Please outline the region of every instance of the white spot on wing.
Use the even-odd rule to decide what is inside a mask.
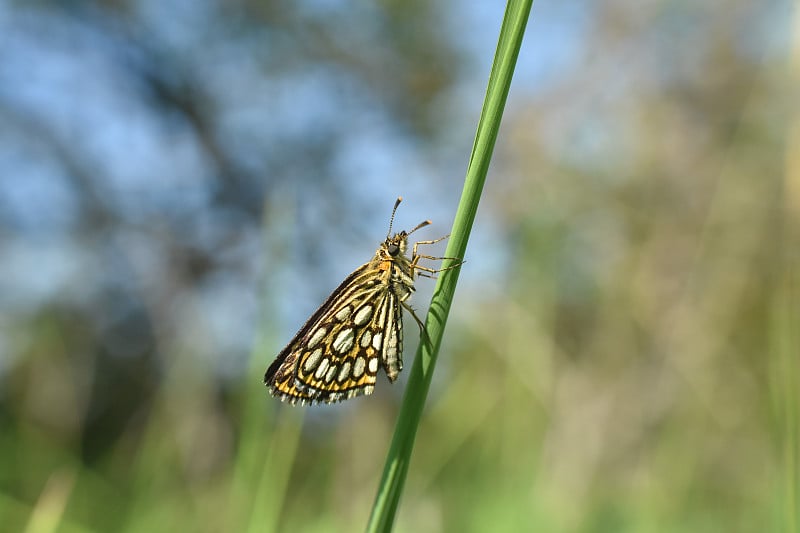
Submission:
[[[358,356],[355,361],[353,371],[353,378],[356,379],[360,378],[363,374],[365,370],[366,364],[366,359],[362,356]]]
[[[353,320],[356,325],[360,326],[365,325],[372,316],[373,308],[371,305],[364,305],[356,314]]]
[[[351,328],[346,328],[339,332],[333,342],[332,346],[334,350],[339,353],[346,353],[353,346],[354,342],[354,330]]]
[[[317,380],[322,379],[326,372],[330,363],[328,358],[324,358],[320,363],[314,375]]]
[[[367,330],[362,334],[360,345],[363,349],[369,346],[372,338],[372,334],[371,331]]]
[[[374,357],[370,359],[368,364],[369,372],[373,374],[377,373],[378,365],[378,357]]]
[[[337,372],[337,366],[335,365],[331,365],[327,372],[326,376],[325,377],[325,381],[326,383],[330,383]]]
[[[326,335],[327,331],[325,327],[321,327],[316,329],[307,344],[307,349],[313,349],[322,339]]]
[[[339,310],[335,315],[335,316],[338,320],[342,321],[349,317],[352,311],[352,307],[350,306],[345,306],[345,307]]]
[[[342,366],[337,377],[337,381],[343,382],[349,377],[350,373],[351,365],[350,361],[345,361]]]
[[[315,350],[309,355],[304,363],[303,369],[306,373],[311,372],[316,366],[318,364],[322,354],[322,348],[320,347]]]

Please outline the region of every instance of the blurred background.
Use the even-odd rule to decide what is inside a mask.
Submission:
[[[0,1],[0,522],[4,531],[359,531],[366,524],[405,384],[380,377],[375,395],[335,406],[289,407],[270,397],[261,383],[264,369],[310,314],[349,272],[369,259],[385,234],[394,198],[404,196],[394,227],[409,229],[427,217],[435,222],[419,238],[446,235],[455,212],[503,12],[498,2],[174,0],[36,2]],[[397,531],[712,532],[797,531],[798,280],[800,11],[791,1],[535,1],[491,170],[466,259],[397,522]],[[413,304],[424,313],[434,282],[422,278]],[[410,367],[418,333],[407,318],[406,366]]]

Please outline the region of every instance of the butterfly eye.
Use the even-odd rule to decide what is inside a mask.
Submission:
[[[388,253],[392,256],[396,256],[398,254],[399,250],[399,246],[393,243],[388,245],[387,249]]]

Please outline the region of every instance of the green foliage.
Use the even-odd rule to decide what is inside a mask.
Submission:
[[[442,356],[424,345],[395,388],[382,381],[373,396],[331,407],[291,408],[268,397],[259,377],[285,339],[271,332],[284,319],[277,310],[282,270],[328,258],[329,231],[302,232],[288,191],[270,196],[263,234],[298,243],[307,256],[272,241],[262,330],[245,375],[219,376],[219,360],[202,356],[206,331],[192,322],[192,339],[179,338],[176,308],[187,299],[182,291],[159,293],[156,281],[125,271],[142,289],[143,312],[152,336],[120,334],[131,346],[148,348],[107,357],[106,331],[120,295],[97,290],[95,272],[88,268],[74,289],[84,298],[71,308],[59,300],[33,312],[21,305],[13,315],[0,315],[0,529],[45,532],[143,531],[357,531],[365,527],[378,486],[381,499],[373,527],[414,533],[545,531],[587,533],[798,531],[798,400],[800,377],[798,227],[800,176],[795,78],[787,81],[785,50],[758,48],[765,33],[785,35],[771,25],[750,22],[771,5],[738,1],[722,10],[713,3],[597,4],[588,12],[534,12],[503,125],[465,266],[440,277],[427,328]],[[371,49],[370,63],[351,54],[358,46],[319,47],[388,91],[399,115],[414,107],[411,123],[428,133],[437,120],[400,98],[435,71],[430,64],[395,87],[379,67],[426,61],[410,23],[387,31],[400,45],[394,54]],[[287,21],[304,25],[305,49],[271,32],[272,44],[319,59],[313,36],[329,44],[349,21],[345,15],[330,25],[296,14]],[[207,280],[210,262],[168,247],[183,234],[161,240],[162,263],[187,265],[186,284],[197,287]],[[446,255],[463,256],[480,186],[463,199]],[[79,230],[87,243],[102,242],[109,212],[97,190],[82,197],[95,209]],[[469,179],[482,181],[494,139],[479,133]],[[576,49],[554,49],[536,36],[575,29]],[[313,206],[345,204],[311,198],[329,193],[329,182],[316,182],[300,196]],[[441,79],[420,94],[429,113],[441,107]],[[556,78],[528,68],[541,53],[554,61]],[[97,315],[81,307],[97,292],[105,299]],[[219,156],[223,134],[199,137]],[[495,135],[497,107],[480,124]],[[381,485],[380,466],[392,441],[387,478]],[[154,240],[165,230],[160,219],[143,234]],[[427,136],[421,143],[436,153],[443,147]],[[505,100],[505,93],[488,90],[487,102]],[[79,175],[81,166],[68,159],[69,173]],[[78,138],[62,155],[76,156]],[[400,416],[396,410],[400,391],[406,391]],[[571,3],[536,3],[551,10]],[[347,184],[361,191],[364,175]],[[431,22],[425,35],[442,36]],[[451,301],[447,337],[441,335]],[[268,4],[244,2],[255,11]],[[460,274],[458,299],[451,295]]]

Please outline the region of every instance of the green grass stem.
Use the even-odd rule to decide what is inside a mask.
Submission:
[[[392,441],[367,527],[367,532],[382,532],[391,530],[402,493],[418,426],[420,422],[456,286],[460,268],[444,271],[439,277],[425,322],[428,338],[422,337],[411,370]],[[507,4],[485,98],[468,167],[464,186],[445,255],[452,258],[463,258],[491,159],[528,17],[533,0],[510,0]],[[452,264],[453,260],[444,260],[443,269]]]

